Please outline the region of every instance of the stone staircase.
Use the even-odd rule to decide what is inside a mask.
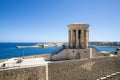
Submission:
[[[113,73],[104,77],[102,77],[98,79],[95,80],[120,80],[120,72],[115,72],[117,73]]]
[[[65,46],[61,46],[63,47],[52,54],[52,55],[60,53],[62,50],[66,49],[66,47]]]

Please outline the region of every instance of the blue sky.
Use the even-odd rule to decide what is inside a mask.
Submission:
[[[90,41],[120,41],[120,0],[0,0],[0,42],[55,42],[68,41],[68,29],[67,25],[71,23],[79,22],[86,23],[90,24]]]

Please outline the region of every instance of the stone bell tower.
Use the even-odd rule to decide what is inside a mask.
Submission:
[[[69,48],[76,49],[83,49],[88,48],[89,36],[89,31],[88,27],[89,29],[89,24],[77,23],[73,23],[75,24],[70,24],[68,25],[69,31],[68,30],[69,34]]]

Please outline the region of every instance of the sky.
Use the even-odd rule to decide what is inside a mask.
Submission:
[[[67,42],[68,40],[68,29],[67,25],[73,23],[79,22],[84,23],[86,23],[90,25],[89,30],[89,41],[120,41],[120,0],[0,0],[0,42]]]

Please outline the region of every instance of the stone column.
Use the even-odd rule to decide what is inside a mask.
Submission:
[[[73,30],[71,30],[71,41],[70,45],[71,43],[70,47],[72,48],[73,44]]]
[[[86,48],[87,41],[86,43],[87,40],[86,37],[86,30],[84,30],[84,48]]]
[[[86,30],[86,48],[88,48],[89,44],[89,30]]]
[[[76,48],[79,48],[79,42],[78,33],[78,29],[76,29]]]
[[[73,47],[74,48],[76,48],[76,32],[77,31],[73,30],[72,37],[73,43],[72,41]]]
[[[81,30],[81,48],[84,48],[84,30]]]
[[[71,30],[68,31],[69,37],[68,36],[69,41],[69,49],[71,45]]]

